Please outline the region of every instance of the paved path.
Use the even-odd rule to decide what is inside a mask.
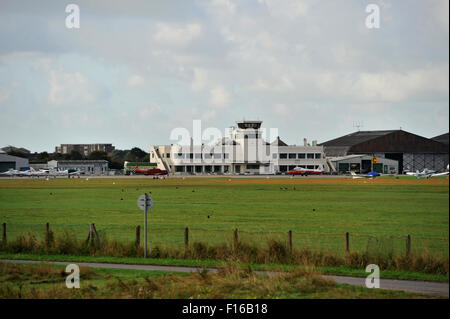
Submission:
[[[80,266],[96,268],[123,269],[127,269],[155,271],[155,270],[164,271],[195,272],[202,271],[201,267],[166,266],[149,265],[129,264],[102,263],[82,262],[64,262],[48,261],[22,260],[0,259],[0,262],[2,262],[33,264],[45,262],[50,264],[65,265],[73,263]],[[404,280],[384,279],[380,279],[380,289],[399,290],[449,298],[449,283],[418,281]],[[332,279],[338,283],[365,287],[365,278],[361,277],[334,276],[324,275],[323,278]],[[213,272],[217,272],[217,269],[213,268],[207,268],[208,271]],[[274,272],[257,271],[257,273],[272,273]]]

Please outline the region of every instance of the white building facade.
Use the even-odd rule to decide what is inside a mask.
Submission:
[[[191,138],[190,145],[151,146],[150,151],[150,162],[156,162],[159,169],[164,169],[173,175],[194,174],[275,174],[284,173],[297,167],[312,169],[323,168],[327,171],[327,166],[322,146],[315,145],[311,146],[305,142],[303,146],[287,145],[277,137],[272,143],[268,143],[264,140],[261,128],[262,121],[237,121],[237,127],[231,127],[230,138],[221,138],[213,145],[194,145]]]

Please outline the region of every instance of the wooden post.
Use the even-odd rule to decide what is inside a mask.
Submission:
[[[237,227],[234,231],[234,248],[236,249],[238,246],[239,239],[238,235],[238,231]]]
[[[136,241],[135,243],[138,248],[140,245],[140,226],[139,224],[136,228]]]
[[[50,246],[50,242],[49,227],[49,223],[47,222],[45,226],[45,234],[44,238],[45,244],[47,247]]]
[[[7,244],[6,227],[6,223],[3,223],[2,226],[2,244],[5,245]]]
[[[185,250],[186,252],[189,248],[189,231],[188,227],[185,227],[184,238]]]
[[[93,232],[95,236],[96,240],[96,244],[99,246],[100,245],[100,241],[97,231],[95,227],[95,224],[92,224],[91,226],[93,230]]]
[[[288,248],[290,253],[292,253],[292,232],[290,229],[288,232]]]
[[[89,244],[92,237],[92,225],[91,223],[87,238],[85,242],[87,244]]]
[[[350,252],[349,239],[349,234],[347,231],[345,235],[346,245],[346,253],[349,253]]]
[[[406,240],[406,256],[409,256],[410,255],[411,243],[411,237],[408,233]]]

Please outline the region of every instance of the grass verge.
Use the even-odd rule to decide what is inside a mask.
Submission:
[[[375,290],[338,284],[330,280],[322,278],[312,267],[273,275],[259,275],[253,272],[251,268],[242,268],[234,264],[227,264],[220,267],[218,273],[214,274],[203,271],[191,274],[175,274],[168,272],[147,272],[132,270],[100,269],[80,268],[80,289],[66,289],[64,267],[46,264],[30,265],[3,263],[0,267],[0,298],[50,299],[65,298],[83,299],[104,298],[121,298],[128,299],[141,298],[168,299],[211,298],[216,299],[253,298],[262,299],[285,298],[362,298],[366,299],[373,298],[393,299],[398,298],[429,298],[423,295],[379,289]]]
[[[173,266],[183,266],[205,268],[217,268],[222,266],[227,263],[223,261],[211,260],[180,259],[168,258],[149,258],[145,259],[141,257],[128,258],[93,256],[54,255],[28,254],[22,254],[0,253],[0,259],[49,261],[72,262],[84,262],[107,263],[130,264],[152,265]],[[436,274],[429,274],[398,270],[394,271],[380,269],[381,278],[405,280],[418,280],[425,281],[446,282],[450,281],[448,275]],[[316,267],[317,271],[324,274],[331,275],[336,275],[360,277],[367,277],[366,269],[357,269],[344,266],[338,267]],[[250,264],[253,270],[270,271],[291,271],[296,269],[299,265],[267,264]],[[243,267],[249,265],[245,263],[236,263]]]

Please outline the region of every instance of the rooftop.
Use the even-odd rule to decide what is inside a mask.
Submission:
[[[377,131],[360,131],[349,134],[332,140],[321,143],[319,145],[327,146],[342,147],[348,147],[372,140],[381,136],[389,135],[400,130],[379,130]]]

